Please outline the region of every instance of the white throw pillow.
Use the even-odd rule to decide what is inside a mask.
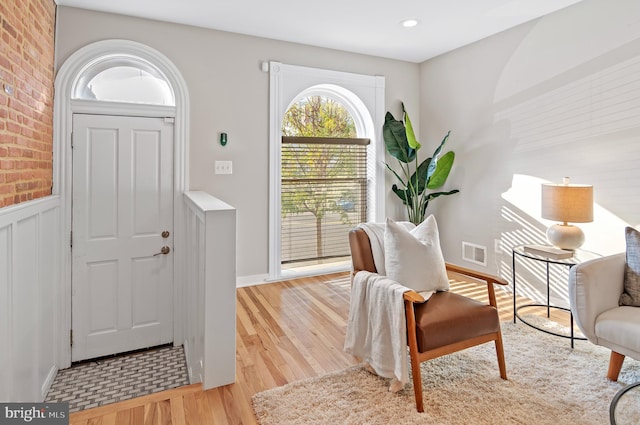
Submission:
[[[449,289],[449,283],[444,260],[439,241],[439,235],[436,221],[433,215],[429,215],[421,224],[409,231],[391,219],[387,218],[384,240],[385,262],[386,276],[417,292],[434,291],[445,291]]]

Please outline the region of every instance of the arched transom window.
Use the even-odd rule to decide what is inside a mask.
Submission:
[[[175,106],[175,97],[170,85],[161,71],[151,64],[137,57],[120,55],[102,57],[87,65],[75,87],[73,99],[91,100],[158,105]]]

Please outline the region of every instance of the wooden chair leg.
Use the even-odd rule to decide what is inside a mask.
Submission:
[[[405,301],[405,309],[409,348],[415,398],[417,411],[421,413],[424,412],[421,373],[417,341],[415,315],[413,304],[409,301]]]
[[[507,379],[506,366],[501,331],[499,330],[495,341],[495,345],[497,357],[500,373],[501,378],[505,380]]]
[[[410,358],[411,358],[412,375],[413,381],[414,391],[417,411],[421,413],[424,412],[422,385],[420,363],[416,355],[411,354]]]
[[[610,357],[610,360],[607,374],[607,378],[613,381],[617,381],[622,366],[625,358],[625,356],[612,350]]]

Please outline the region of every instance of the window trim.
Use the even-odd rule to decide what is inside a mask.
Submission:
[[[371,192],[369,198],[368,221],[382,221],[385,216],[385,193],[384,147],[382,136],[382,127],[384,122],[385,104],[384,96],[385,80],[384,76],[374,76],[290,65],[272,61],[269,63],[270,75],[270,116],[269,157],[270,161],[269,180],[269,246],[268,279],[273,281],[282,279],[282,271],[280,261],[280,249],[281,245],[280,230],[281,169],[280,146],[282,138],[281,125],[285,113],[298,98],[314,95],[328,96],[343,104],[354,119],[359,137],[371,138],[368,163]]]

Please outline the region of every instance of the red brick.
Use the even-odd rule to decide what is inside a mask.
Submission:
[[[20,134],[21,128],[21,126],[12,121],[8,121],[6,124],[7,131],[12,132],[10,133]]]
[[[18,34],[14,28],[13,28],[6,20],[6,19],[2,21],[2,29],[6,31],[11,37],[15,38],[19,35]]]
[[[16,168],[16,162],[12,160],[0,160],[0,170],[5,169],[3,170],[8,170]]]
[[[32,138],[34,133],[30,128],[23,126],[21,128],[21,134],[25,136],[25,137]]]
[[[14,147],[9,147],[8,149],[9,157],[22,157],[22,149]]]
[[[9,183],[17,181],[20,179],[20,173],[16,173],[8,172],[4,174],[3,175],[5,179],[6,183]]]
[[[16,191],[21,192],[34,189],[36,187],[35,182],[20,182],[15,185],[15,187]]]
[[[7,70],[10,70],[11,66],[10,62],[8,58],[5,54],[0,54],[0,68],[3,68]]]

